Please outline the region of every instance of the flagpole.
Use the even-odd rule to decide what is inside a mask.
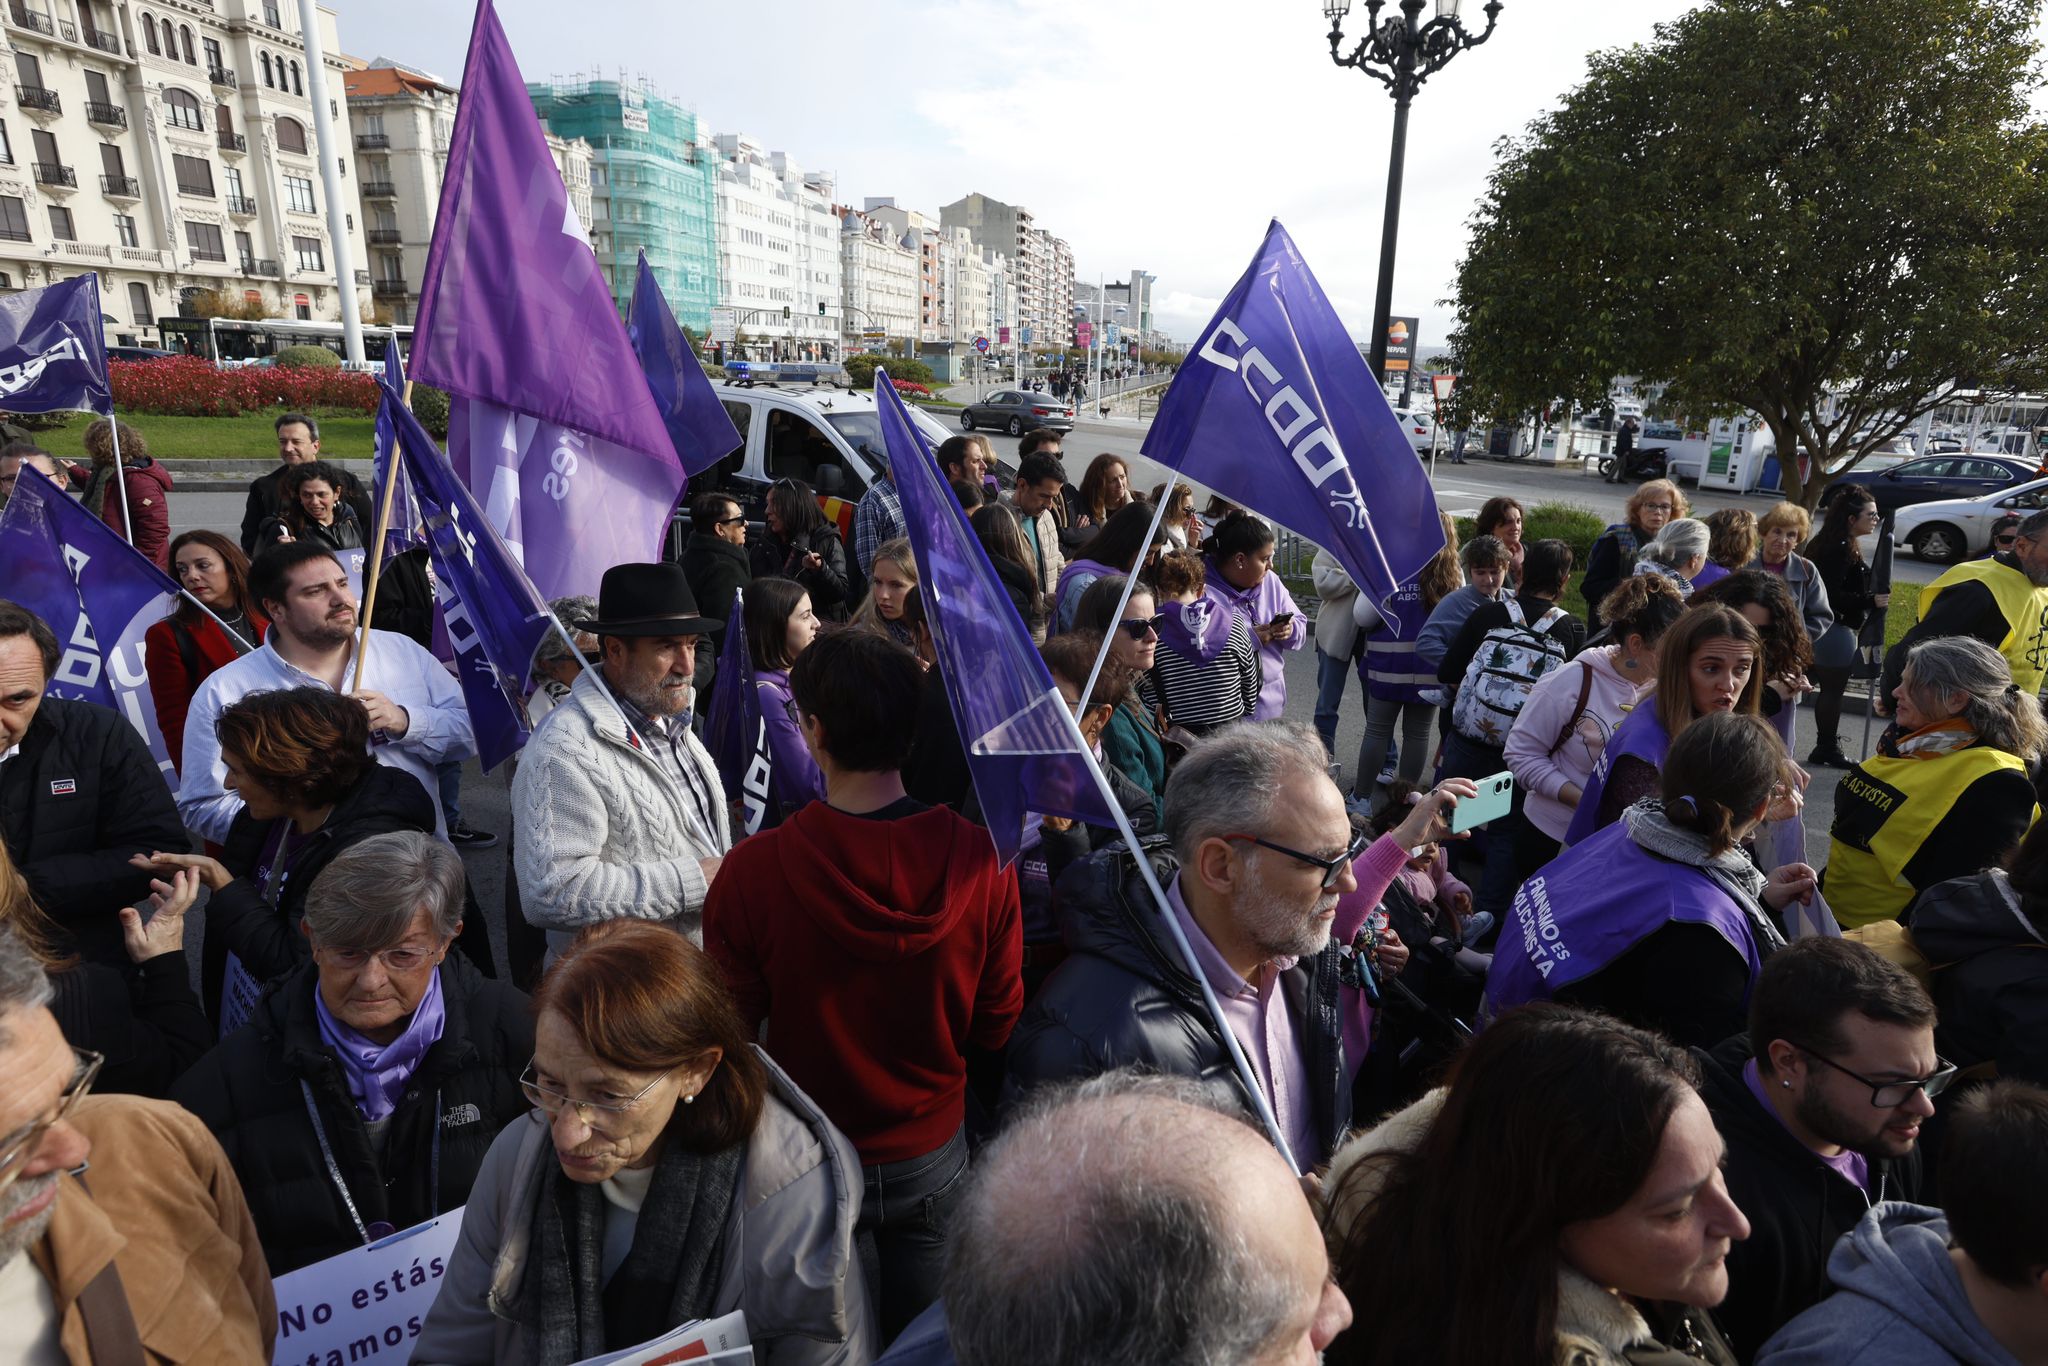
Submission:
[[[120,451],[119,422],[112,410],[110,402],[110,410],[107,418],[113,449],[114,477],[118,489],[123,521],[124,538],[134,547],[133,530],[125,478],[125,472]]]
[[[1225,1044],[1239,1079],[1251,1098],[1256,1114],[1284,1161],[1297,1176],[1302,1172],[1272,1107],[1235,1034],[1230,1030],[1210,981],[1200,967],[1184,931],[1125,812],[1116,799],[1107,780],[1064,697],[1055,688],[1050,695],[1054,709],[1061,718],[1121,836],[1132,854],[1140,876],[1153,898],[1185,968],[1195,980],[1211,1020]],[[1092,693],[1082,692],[1083,706]]]
[[[1105,631],[1097,655],[1081,695],[1084,699],[1094,696],[1094,689],[1108,657],[1122,618],[1139,580],[1138,573],[1158,536],[1166,508],[1173,502],[1174,484],[1179,471],[1166,465],[1168,477],[1161,495],[1157,501],[1149,531],[1135,563],[1125,576],[1126,581],[1111,623]]]
[[[364,598],[361,607],[361,638],[355,661],[355,690],[359,694],[365,690],[366,664],[370,642],[371,623],[380,580],[381,562],[384,556],[397,483],[403,477],[402,438],[394,429],[391,456],[387,463],[386,483],[381,493],[374,538],[368,563]],[[401,401],[409,409],[413,382],[407,378]],[[397,346],[395,335],[388,345]]]

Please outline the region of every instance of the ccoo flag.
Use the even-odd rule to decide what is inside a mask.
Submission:
[[[1442,549],[1444,542],[1433,489],[1369,368],[1284,228],[1275,219],[1252,265],[1233,288],[1174,379],[1142,448],[1145,455],[1327,548],[1374,603],[1383,603]]]
[[[381,515],[386,482],[396,476],[398,484],[391,494],[391,518],[381,559],[387,559],[428,543],[420,521],[420,512],[409,481],[393,469],[396,432],[391,418],[380,403],[374,430],[372,495],[373,503],[373,526],[364,530],[374,538],[374,520]],[[403,393],[405,380],[398,347],[394,342],[387,345],[384,374],[384,387]]]
[[[744,621],[743,589],[735,589],[716,671],[712,703],[705,730],[707,746],[720,773],[728,800],[742,803],[744,830],[749,834],[760,831],[769,809],[773,759],[766,737]]]
[[[174,771],[159,728],[144,662],[144,635],[168,614],[178,591],[175,582],[34,467],[23,462],[14,493],[0,515],[0,564],[6,567],[0,594],[37,614],[48,624],[62,648],[60,663],[45,688],[46,695],[94,703],[118,711],[140,732],[165,777],[175,785]]]
[[[681,328],[677,323],[643,252],[639,255],[638,272],[629,312],[628,332],[658,409],[661,414],[682,467],[689,476],[697,476],[740,447],[744,440],[717,396]]]
[[[42,413],[80,409],[110,416],[113,407],[105,353],[97,275],[89,272],[61,283],[0,296],[0,410],[16,413]]]
[[[917,433],[885,372],[878,371],[875,389],[881,431],[919,573],[920,591],[938,653],[938,664],[978,796],[1001,863],[1008,866],[1019,854],[1027,811],[1066,817],[1105,827],[1116,824],[1090,774],[1062,698],[980,542],[963,517],[931,451]]]
[[[437,580],[437,600],[454,653],[456,671],[478,744],[480,764],[488,771],[523,746],[531,729],[523,699],[530,678],[533,654],[553,626],[545,601],[477,507],[475,501],[397,391],[387,386],[382,393],[380,422],[390,421],[419,510]]]
[[[683,489],[684,474],[584,230],[573,209],[491,0],[479,1],[449,147],[445,181],[422,283],[412,362],[413,377],[450,393],[449,454],[455,469],[480,500],[493,528],[546,597],[596,593],[603,570],[617,563],[658,558],[669,517]]]

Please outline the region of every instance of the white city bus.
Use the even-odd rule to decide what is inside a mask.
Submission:
[[[219,318],[160,317],[157,323],[164,348],[179,354],[197,355],[223,366],[238,366],[262,361],[288,346],[320,345],[340,356],[345,356],[341,323],[272,319],[253,321]],[[395,338],[404,357],[410,353],[412,329],[409,325],[365,325],[361,327],[366,363],[380,369],[387,345]]]

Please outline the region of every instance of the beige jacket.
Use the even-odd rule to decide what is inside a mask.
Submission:
[[[63,1174],[51,1224],[29,1255],[49,1283],[60,1320],[60,1348],[73,1366],[90,1366],[93,1360],[77,1298],[110,1260],[115,1264],[147,1358],[154,1363],[269,1363],[278,1321],[270,1274],[239,1183],[218,1143],[195,1116],[173,1103],[123,1095],[84,1098],[69,1120],[93,1142],[85,1183]]]

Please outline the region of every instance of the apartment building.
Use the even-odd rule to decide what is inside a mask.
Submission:
[[[91,271],[100,276],[107,339],[116,345],[157,342],[157,318],[189,311],[194,295],[220,290],[260,304],[269,315],[335,321],[339,312],[297,6],[275,0],[10,0],[0,11],[0,35],[16,78],[0,89],[0,290],[41,286]],[[322,51],[339,51],[334,12],[318,9]],[[353,204],[344,223],[356,260],[363,248]],[[337,120],[342,62],[328,57]],[[351,156],[337,148],[342,173],[349,176]]]
[[[977,246],[1005,254],[1009,260],[1019,321],[1034,330],[1033,345],[1070,345],[1073,339],[1073,258],[1068,243],[1039,227],[1027,207],[1000,202],[976,191],[940,209],[942,227],[966,229]]]
[[[905,342],[914,352],[921,333],[921,256],[916,246],[906,244],[888,224],[860,210],[839,205],[842,285],[840,325],[846,349],[881,350],[890,340]]]
[[[841,226],[833,210],[831,176],[806,172],[785,153],[771,152],[745,133],[714,136],[718,307],[733,309],[742,341],[737,354],[746,359],[819,361],[836,360],[840,352]]]
[[[366,265],[376,306],[392,323],[409,324],[417,318],[421,282],[446,174],[450,138],[459,93],[431,75],[381,58],[346,73],[345,83],[351,139],[360,168],[356,181],[368,250]],[[547,142],[580,223],[591,224],[591,150],[587,141],[548,134]]]

